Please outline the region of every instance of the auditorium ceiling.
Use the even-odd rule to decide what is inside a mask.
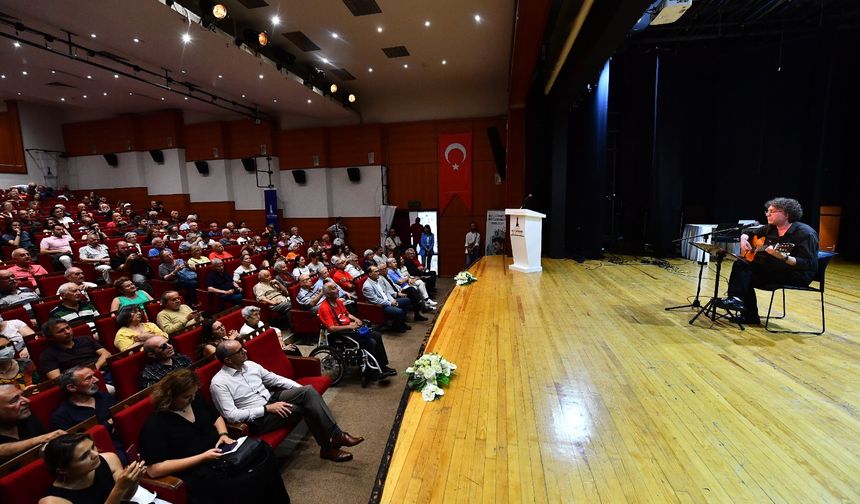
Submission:
[[[430,2],[395,0],[224,0],[228,17],[207,27],[198,22],[206,3],[195,0],[95,0],[63,2],[52,0],[0,0],[0,98],[51,104],[65,109],[73,117],[142,113],[170,108],[183,108],[187,121],[250,116],[278,119],[289,125],[320,125],[498,115],[506,112],[515,0],[441,0]],[[247,41],[240,47],[234,42],[248,30],[267,31],[268,45],[262,49]],[[338,86],[337,93],[330,94],[330,83]],[[348,103],[348,94],[355,94],[356,102]],[[278,16],[280,23],[274,27],[272,17]]]

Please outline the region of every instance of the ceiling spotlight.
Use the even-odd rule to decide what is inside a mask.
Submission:
[[[263,74],[259,74],[259,79],[263,79],[264,77],[264,75]]]
[[[219,74],[217,77],[220,79],[224,78],[223,77],[223,75]]]
[[[257,38],[258,40],[259,45],[262,47],[266,46],[268,42],[268,37],[267,32],[263,31],[259,33]]]
[[[63,98],[62,96],[60,99],[61,102],[64,102],[65,100],[64,96]]]
[[[22,75],[27,76],[28,74],[28,73],[25,69],[23,72],[22,70]]]
[[[184,98],[184,100],[188,101],[186,100],[190,99],[186,96]]]
[[[383,31],[383,27],[382,26],[378,26],[377,28],[377,32],[380,33],[384,32]]]
[[[107,92],[103,92],[103,96],[108,96],[108,93]]]
[[[87,75],[87,79],[92,79],[92,76],[91,75]]]
[[[0,74],[0,79],[5,79],[6,77],[5,73],[4,75],[3,73],[1,76]]]
[[[274,15],[271,19],[271,22],[273,26],[277,26],[280,25],[281,21],[280,17],[278,15]]]
[[[474,16],[474,20],[476,23],[480,23],[482,22],[482,18],[479,14],[475,14]]]
[[[95,33],[93,33],[89,36],[94,39],[98,37],[97,36]]]
[[[277,103],[278,100],[277,99],[273,99],[273,103]]]
[[[322,58],[321,61],[326,64],[328,64],[331,62],[326,58]]]
[[[445,60],[443,59],[441,63],[442,65],[446,65],[447,64],[447,60]]]
[[[56,74],[56,71],[52,69],[51,72],[51,74]]]
[[[373,72],[373,68],[371,67],[369,67],[368,70],[369,73],[372,73]]]
[[[311,104],[312,102],[311,98],[310,100],[309,98],[307,101],[308,104]]]
[[[404,64],[403,67],[406,69],[408,69],[409,65],[408,64]]]
[[[430,27],[431,23],[429,20],[425,20],[424,25],[426,27]]]
[[[187,74],[187,71],[185,69],[181,69],[180,72],[180,73],[184,75],[185,74]]]
[[[356,96],[353,94],[349,94],[348,96],[348,100],[350,103],[354,103],[356,100]]]
[[[161,97],[161,101],[165,101],[165,97]]]
[[[81,96],[85,99],[86,99],[89,97],[86,95]]]
[[[191,42],[192,38],[188,32],[182,34],[181,39],[184,44],[187,44]]]
[[[212,8],[212,13],[215,18],[220,20],[224,19],[227,15],[227,10],[226,6],[222,3],[216,3]]]
[[[133,92],[130,92],[128,93],[130,97],[131,96],[133,95]]]
[[[21,46],[20,42],[16,40],[16,41],[13,42],[13,46],[16,48],[20,48]]]
[[[119,76],[118,74],[114,74],[113,76],[116,80],[117,78],[118,80]]]
[[[17,95],[20,96],[23,94],[21,92],[17,92]]]
[[[336,84],[332,83],[329,88],[331,93],[333,94],[337,92],[338,88],[338,87]]]
[[[332,32],[331,36],[333,37],[331,38],[337,39],[339,38],[339,34],[335,32]]]
[[[136,37],[132,39],[134,43],[139,43],[140,41],[140,39]]]

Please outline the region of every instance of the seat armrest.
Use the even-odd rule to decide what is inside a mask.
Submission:
[[[319,359],[312,357],[307,357],[287,356],[293,368],[296,378],[314,376],[321,376],[321,371]]]
[[[235,439],[241,437],[247,436],[250,434],[248,425],[244,423],[230,423],[226,423],[228,432],[231,438]]]
[[[140,481],[145,487],[158,489],[177,490],[183,485],[183,480],[177,477],[168,475],[158,478],[150,478],[146,477],[141,479]]]

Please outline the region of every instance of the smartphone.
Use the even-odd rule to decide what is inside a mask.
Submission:
[[[129,464],[140,460],[140,456],[136,447],[133,443],[125,450],[126,458]]]
[[[219,448],[223,454],[229,453],[236,449],[238,442],[232,442],[234,443],[224,444],[220,444]]]

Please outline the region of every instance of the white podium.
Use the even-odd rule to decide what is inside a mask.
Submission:
[[[508,267],[512,270],[528,273],[542,271],[541,260],[542,226],[542,221],[547,215],[527,209],[506,209],[505,214],[510,216],[509,227],[514,263]]]

